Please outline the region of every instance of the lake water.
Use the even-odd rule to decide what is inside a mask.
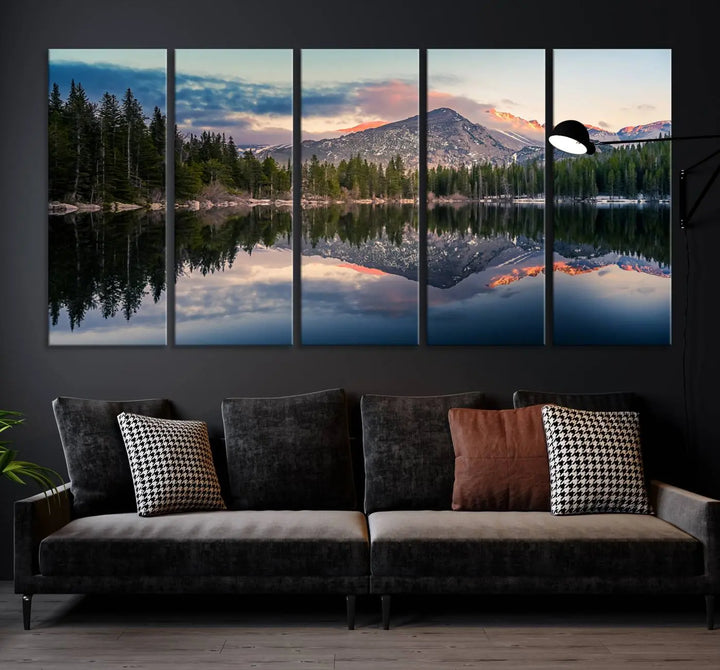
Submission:
[[[666,205],[560,205],[556,205],[554,259],[554,343],[562,345],[669,345],[671,335],[670,207]]]
[[[543,225],[544,209],[542,204],[503,204],[470,203],[463,205],[438,205],[428,209],[428,343],[434,345],[541,345],[544,339],[544,246]]]
[[[303,214],[302,279],[302,343],[313,345],[413,345],[418,343],[418,291],[417,276],[418,254],[417,208],[411,205],[375,205],[361,204],[307,209]]]
[[[427,259],[428,341],[431,345],[541,345],[544,337],[544,207],[540,204],[471,204],[431,206],[428,211]],[[301,276],[302,343],[309,345],[415,345],[418,341],[418,210],[410,205],[361,205],[309,208],[303,212]],[[670,207],[662,205],[556,205],[554,260],[554,345],[670,344]],[[292,341],[292,214],[285,209],[256,207],[245,210],[218,209],[175,214],[176,343],[182,345],[290,345]],[[115,214],[85,213],[49,217],[49,340],[51,344],[162,345],[166,340],[165,214],[135,211]]]
[[[176,303],[175,316],[176,343],[180,345],[290,345],[292,341],[292,218],[289,211],[268,207],[254,207],[248,210],[220,209],[198,212],[177,212],[175,225]]]
[[[165,244],[165,215],[161,212],[138,211],[118,213],[91,212],[49,216],[49,344],[54,345],[164,345],[166,340]]]

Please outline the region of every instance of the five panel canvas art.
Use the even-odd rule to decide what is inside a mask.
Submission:
[[[294,137],[293,49],[175,50],[173,59],[174,127],[168,128],[166,50],[54,50],[49,53],[48,159],[49,163],[49,344],[157,345],[166,343],[167,281],[174,282],[174,342],[179,345],[290,345],[293,341],[293,226],[300,226],[300,342],[309,345],[417,345],[419,313],[419,201],[425,206],[426,333],[429,345],[541,345],[545,334],[546,229],[553,232],[553,342],[561,345],[670,344],[670,142],[632,142],[671,134],[670,50],[553,50],[554,120],[581,119],[595,140],[627,140],[582,158],[554,151],[554,220],[546,221],[545,95],[546,85],[545,50],[428,50],[425,137],[419,135],[420,79],[418,50],[309,49],[301,51],[301,137]],[[165,197],[167,132],[174,136],[174,200]],[[173,211],[174,277],[166,278],[166,209]],[[293,222],[293,188],[300,188],[302,220]],[[294,142],[300,142],[301,169],[293,171]],[[421,167],[428,189],[420,199]],[[421,140],[426,148],[426,164],[420,165]]]

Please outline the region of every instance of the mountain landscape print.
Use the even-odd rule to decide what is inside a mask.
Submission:
[[[427,115],[428,221],[427,249],[428,263],[428,343],[434,345],[538,345],[544,342],[544,125],[545,59],[544,50],[434,50],[428,50],[428,111]]]
[[[50,49],[48,64],[48,158],[49,344],[54,345],[163,345],[166,341],[165,206],[166,86],[166,51],[158,49]]]
[[[292,345],[295,331],[304,345],[417,345],[425,331],[428,345],[543,345],[547,331],[556,345],[668,345],[671,336],[670,173],[671,142],[651,142],[671,137],[671,52],[667,49],[427,49],[179,49],[173,55],[174,112],[169,129],[166,105],[168,51],[160,49],[51,49],[48,62],[48,324],[50,345],[165,345],[167,267],[174,280],[174,343],[180,345]],[[553,125],[564,119],[581,120],[598,146],[594,155],[575,156],[552,150],[553,219],[546,220],[545,94],[549,83],[553,91]],[[174,261],[169,266],[166,250],[166,207],[174,208]],[[166,145],[174,146],[173,201],[166,197]],[[420,119],[420,71],[427,55],[427,104]],[[418,286],[419,249],[426,249],[425,286]],[[545,306],[547,270],[552,269],[552,316]],[[294,262],[299,259],[299,305],[293,308]],[[546,82],[545,63],[553,57],[552,82]],[[552,230],[552,254],[546,248],[545,230]],[[423,303],[426,331],[418,327]],[[292,136],[298,120],[302,135]],[[294,107],[293,90],[302,97]]]
[[[292,194],[293,54],[291,49],[176,50],[175,101],[175,200],[175,340],[179,345],[290,345],[292,341]],[[270,146],[282,147],[287,156],[278,160],[263,150]]]
[[[419,136],[418,131],[418,52],[414,50],[302,50],[302,266],[302,343],[316,345],[412,345],[418,343],[418,217],[417,213]],[[287,148],[272,145],[259,153],[281,162],[287,160]]]
[[[670,216],[670,142],[632,144],[636,140],[671,136],[671,51],[666,49],[601,50],[558,50],[554,51],[554,109],[557,120],[576,119],[585,124],[593,141],[627,140],[628,144],[599,146],[596,155],[579,157],[555,151],[554,292],[554,343],[564,345],[670,345],[671,301]]]

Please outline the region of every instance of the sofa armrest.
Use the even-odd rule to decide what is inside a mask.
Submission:
[[[40,571],[38,556],[40,541],[71,521],[71,512],[70,483],[66,483],[54,491],[50,490],[15,502],[14,539],[14,571],[16,592],[24,592],[29,579]]]
[[[720,501],[697,494],[653,479],[650,485],[650,496],[658,517],[672,524],[701,541],[704,547],[705,572],[715,592],[720,592]]]

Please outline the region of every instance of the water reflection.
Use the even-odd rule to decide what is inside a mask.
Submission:
[[[418,342],[417,304],[417,258],[418,252],[417,209],[411,205],[378,205],[360,204],[347,207],[337,206],[309,209],[304,212],[302,258],[302,340],[304,344],[411,345]]]
[[[554,259],[554,343],[571,345],[633,345],[670,343],[670,276],[670,207],[665,205],[560,205],[556,205]]]
[[[470,203],[463,205],[437,205],[428,210],[427,258],[428,264],[428,343],[435,345],[541,345],[544,337],[544,256],[543,225],[544,209],[541,204],[500,204]]]
[[[165,344],[165,217],[163,212],[130,211],[118,213],[88,212],[49,217],[49,344]]]
[[[544,270],[543,206],[535,204],[494,205],[470,203],[462,205],[436,204],[428,209],[427,264],[428,290],[428,339],[431,344],[541,344],[543,340]],[[554,344],[667,344],[670,340],[670,210],[668,206],[556,205],[554,257]],[[302,273],[302,340],[304,344],[417,344],[418,250],[417,209],[410,205],[357,205],[307,209],[303,214]],[[206,212],[177,212],[175,233],[176,335],[178,344],[290,344],[292,340],[292,217],[289,211],[265,206],[243,210],[217,209]],[[165,225],[163,213],[139,211],[113,214],[87,213],[49,217],[49,322],[51,344],[163,344],[165,340]]]
[[[221,209],[199,212],[180,212],[176,214],[175,238],[176,310],[176,342],[183,345],[228,344],[286,345],[292,343],[292,261],[291,242],[292,218],[289,211],[268,207],[254,207],[245,210]]]

